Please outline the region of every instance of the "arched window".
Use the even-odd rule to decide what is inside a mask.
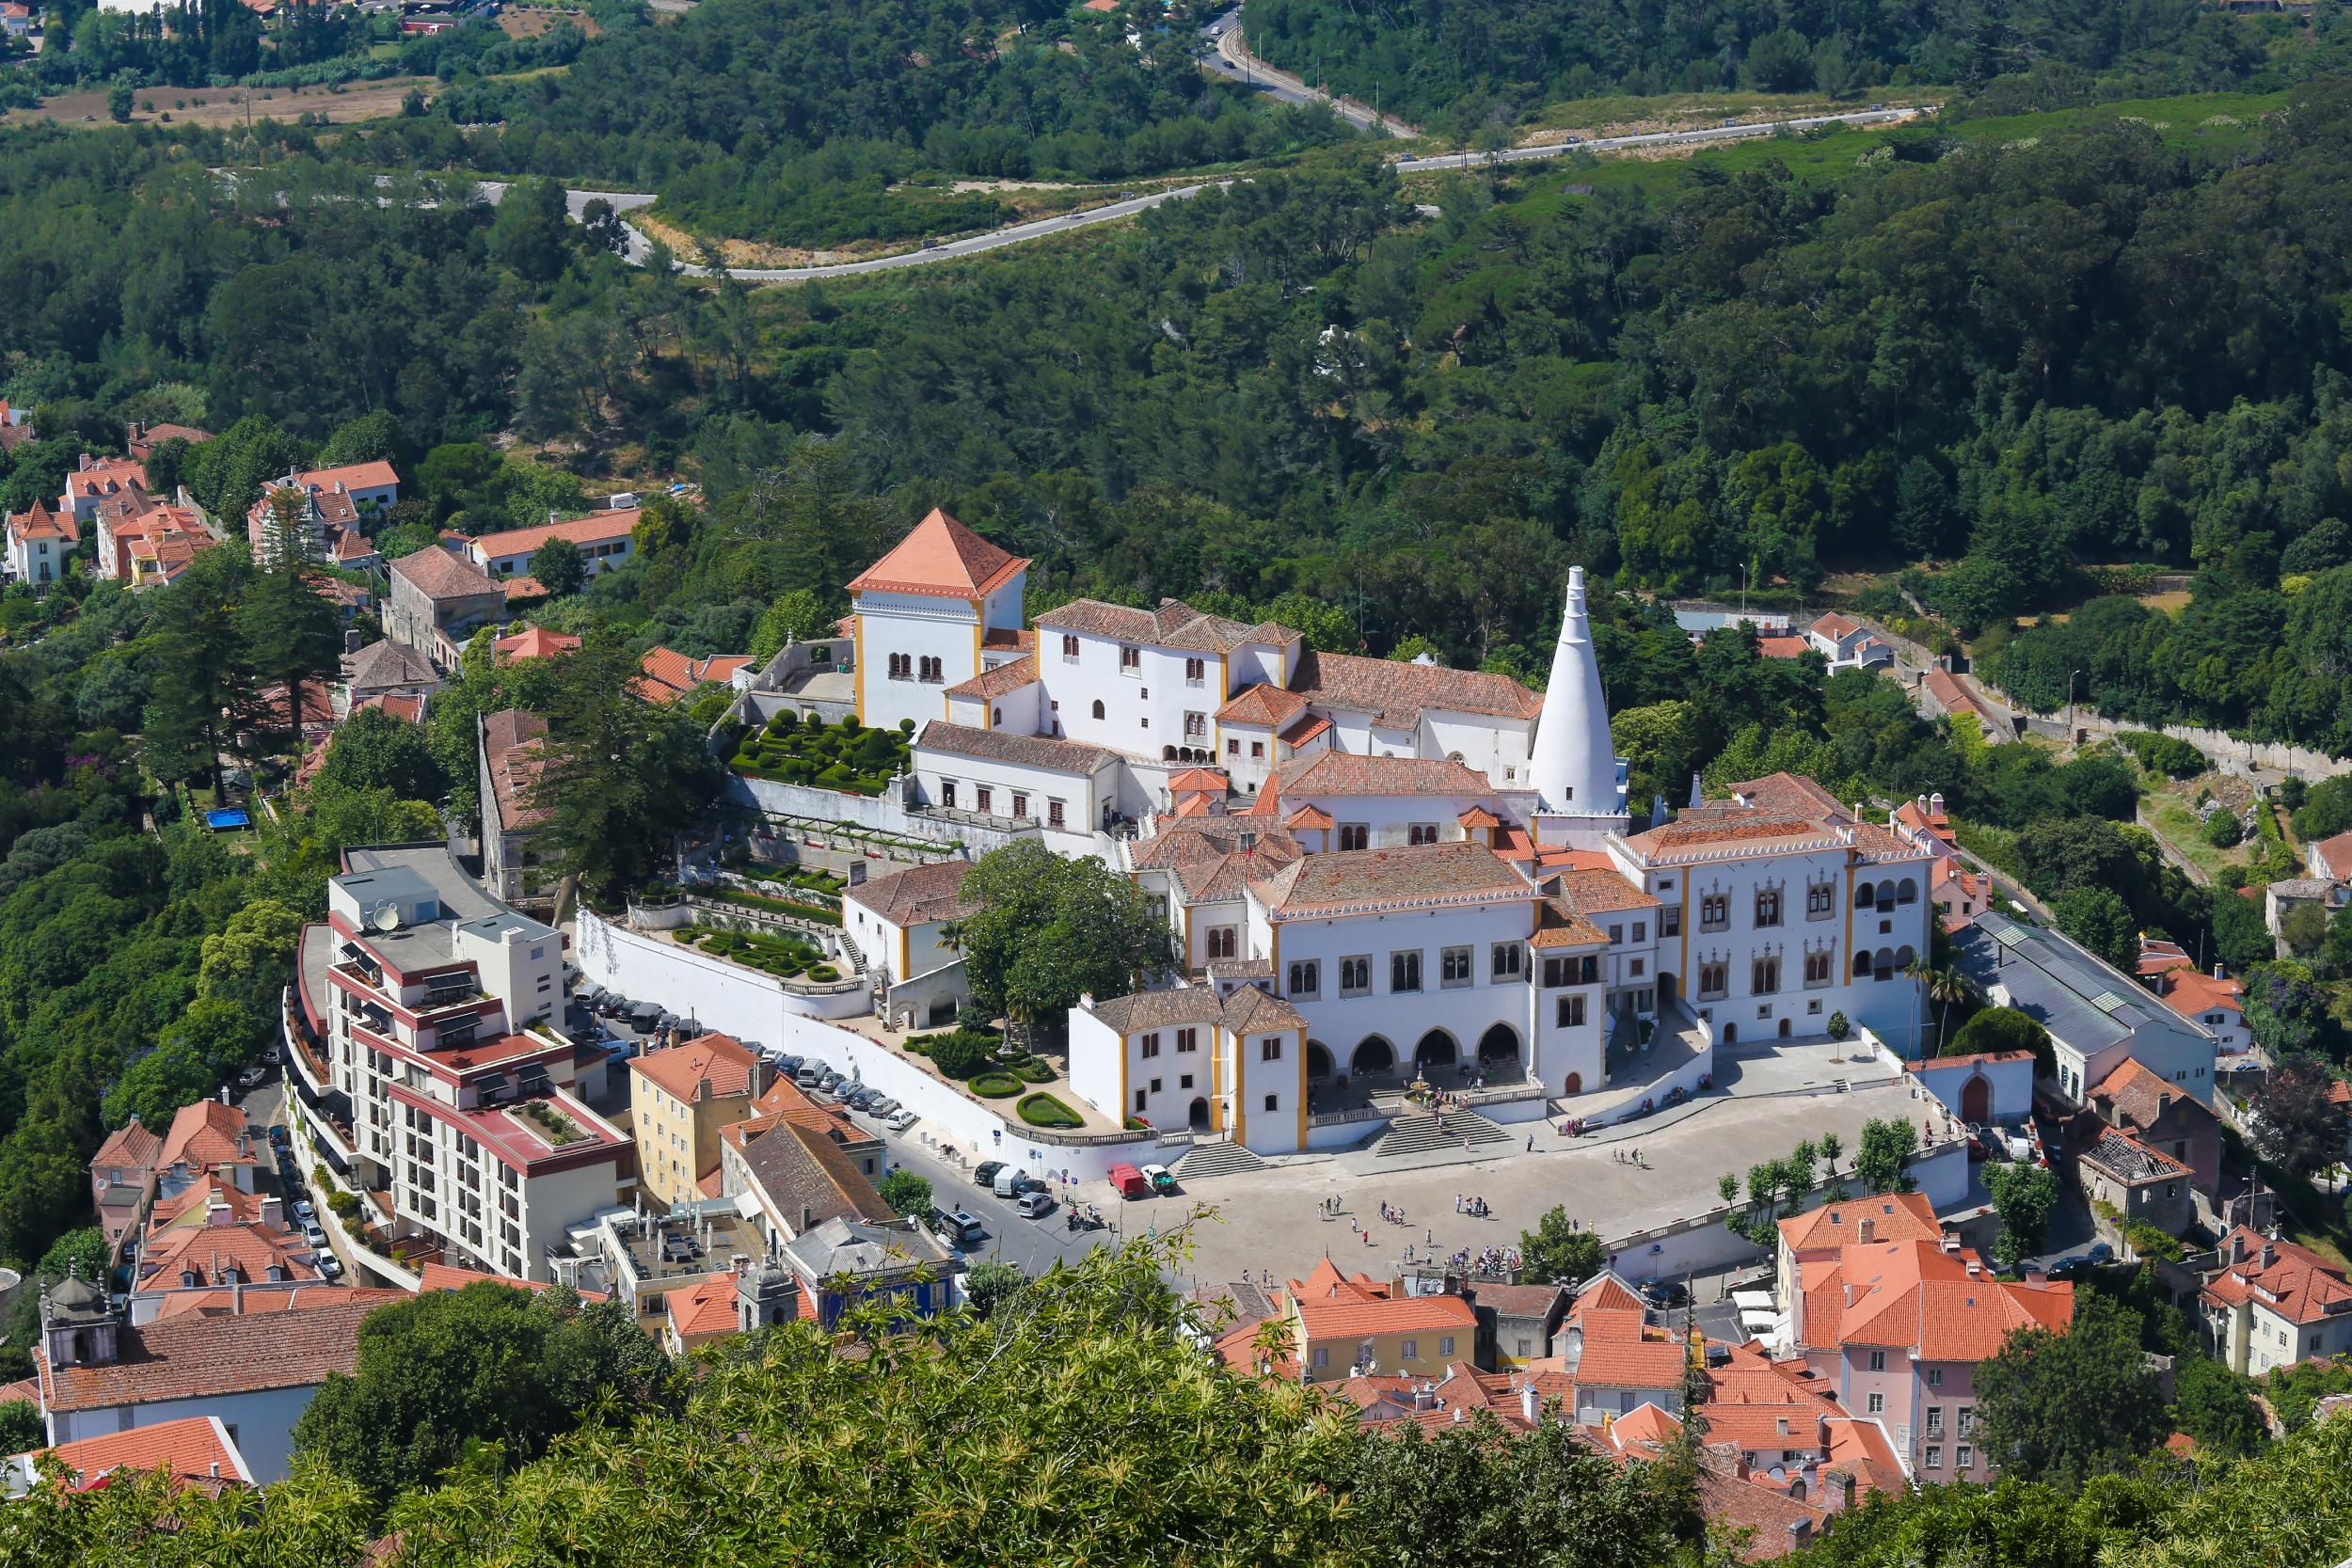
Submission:
[[[1095,720],[1100,721],[1105,719],[1105,705],[1101,700],[1095,700],[1091,705],[1091,717]]]
[[[1896,892],[1896,903],[1900,906],[1915,903],[1918,897],[1918,888],[1915,879],[1906,877],[1898,884]]]
[[[1002,726],[1003,721],[1001,707],[993,707],[992,711],[992,725],[996,726]]]
[[[1867,977],[1871,969],[1870,956],[1867,951],[1857,951],[1853,958],[1852,974],[1856,978]]]
[[[1875,895],[1872,886],[1867,882],[1858,884],[1855,891],[1854,901],[1857,910],[1867,910],[1875,908]]]

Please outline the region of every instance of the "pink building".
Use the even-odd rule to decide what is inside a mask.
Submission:
[[[1923,1481],[1990,1480],[1994,1468],[1975,1433],[1974,1369],[2021,1328],[2041,1327],[2063,1331],[2073,1321],[2073,1287],[2069,1284],[2001,1282],[1974,1252],[1931,1239],[1851,1242],[1827,1257],[1816,1246],[1801,1260],[1788,1244],[1788,1229],[1815,1216],[1783,1222],[1781,1292],[1790,1310],[1790,1337],[1809,1370],[1853,1417],[1881,1422],[1911,1470]]]

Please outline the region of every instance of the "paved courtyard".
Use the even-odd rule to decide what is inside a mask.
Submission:
[[[1195,1227],[1196,1253],[1185,1273],[1193,1284],[1221,1283],[1269,1268],[1278,1279],[1300,1275],[1326,1251],[1344,1266],[1380,1275],[1401,1261],[1409,1242],[1417,1258],[1513,1244],[1554,1204],[1605,1237],[1623,1236],[1702,1213],[1717,1206],[1719,1177],[1787,1154],[1798,1141],[1835,1132],[1843,1143],[1848,1169],[1864,1123],[1874,1118],[1944,1122],[1938,1107],[1917,1100],[1899,1078],[1838,1094],[1709,1097],[1614,1132],[1613,1139],[1565,1140],[1540,1125],[1512,1128],[1514,1143],[1485,1145],[1475,1159],[1456,1153],[1448,1162],[1386,1161],[1363,1152],[1279,1163],[1263,1171],[1192,1181],[1186,1196],[1217,1212]],[[1454,1212],[1455,1195],[1485,1198],[1491,1217],[1477,1220]],[[1162,1230],[1182,1216],[1180,1203],[1163,1199],[1149,1204]],[[1407,1224],[1381,1220],[1381,1204],[1402,1207]],[[1341,1200],[1341,1215],[1325,1220],[1319,1206],[1332,1196]],[[1350,1217],[1372,1229],[1370,1244],[1349,1226]],[[1643,1164],[1626,1164],[1614,1156],[1638,1148]]]

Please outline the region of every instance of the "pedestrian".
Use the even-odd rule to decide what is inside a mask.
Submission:
[[[1531,1133],[1527,1140],[1526,1148],[1528,1152],[1532,1152],[1534,1146],[1534,1138]]]

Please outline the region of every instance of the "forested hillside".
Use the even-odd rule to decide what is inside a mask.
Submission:
[[[1845,94],[1885,84],[1955,84],[1972,90],[2029,69],[2103,80],[2120,96],[2198,91],[2344,66],[2347,39],[2334,0],[2320,0],[2308,40],[2296,19],[2237,17],[2199,0],[2162,0],[2128,7],[2087,7],[2051,0],[1992,8],[1695,0],[1662,4],[1626,0],[1415,0],[1364,7],[1338,0],[1251,0],[1246,20],[1251,47],[1269,60],[1369,99],[1375,82],[1396,111],[1464,134],[1491,118],[1520,119],[1549,102],[1616,92],[1642,94],[1724,89]]]
[[[1254,106],[1241,88],[1211,83],[1192,66],[1190,27],[1162,27],[1130,46],[1127,20],[1017,0],[866,6],[840,0],[734,0],[698,8],[674,25],[625,21],[581,50],[566,72],[476,82],[445,96],[429,119],[397,121],[370,138],[373,154],[390,166],[427,166],[443,162],[663,193],[665,215],[697,232],[810,245],[861,237],[896,238],[993,225],[1009,214],[987,195],[916,200],[884,188],[910,176],[1108,180],[1264,156],[1343,136],[1346,129],[1327,114]]]

